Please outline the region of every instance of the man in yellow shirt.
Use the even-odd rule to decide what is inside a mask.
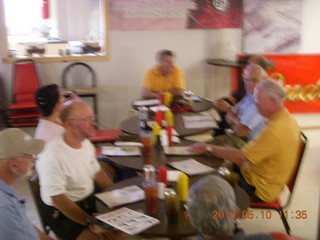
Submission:
[[[158,65],[148,70],[145,75],[142,90],[142,97],[147,99],[158,98],[158,93],[163,92],[168,92],[175,96],[183,96],[185,85],[184,75],[181,69],[175,66],[173,61],[174,57],[173,52],[167,50],[163,50],[159,52],[157,57]]]
[[[268,119],[265,126],[257,137],[249,142],[240,150],[201,143],[194,144],[189,147],[190,151],[194,152],[203,153],[207,151],[217,157],[227,159],[236,164],[240,167],[240,180],[239,185],[247,191],[252,201],[260,201],[269,202],[276,199],[291,176],[295,167],[297,162],[300,139],[300,130],[295,120],[283,105],[283,100],[285,96],[285,92],[282,86],[275,81],[270,79],[265,79],[256,85],[254,92],[254,102],[260,114]]]

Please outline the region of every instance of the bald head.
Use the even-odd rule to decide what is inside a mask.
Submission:
[[[257,83],[258,83],[267,77],[267,75],[263,68],[255,64],[249,64],[244,70],[244,80],[247,93],[253,94],[254,89]]]
[[[76,102],[71,102],[71,103],[63,107],[60,114],[60,118],[62,122],[63,123],[64,123],[69,119],[77,119],[82,117],[84,112],[92,112],[92,110],[90,106],[84,102],[80,101],[74,101]]]
[[[94,114],[92,108],[84,102],[73,102],[66,106],[62,109],[60,117],[63,124],[65,128],[65,139],[68,144],[73,147],[79,147],[84,139],[92,138],[95,134],[96,123]],[[75,145],[70,145],[71,142]]]

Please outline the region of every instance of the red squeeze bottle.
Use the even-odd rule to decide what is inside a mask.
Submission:
[[[155,118],[157,123],[161,126],[162,126],[163,114],[164,116],[163,111],[159,110],[156,112]]]
[[[167,171],[166,167],[164,167],[163,165],[159,167],[158,170],[157,181],[160,182],[164,183],[166,185],[168,184],[167,175]]]
[[[167,131],[168,141],[168,145],[171,146],[172,144],[172,126],[167,126]]]
[[[160,101],[160,105],[164,105],[164,93],[162,92],[158,94],[158,97]]]

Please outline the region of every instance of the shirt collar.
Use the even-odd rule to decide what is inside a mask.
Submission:
[[[17,197],[16,196],[16,195],[13,189],[9,186],[1,179],[0,180],[0,188],[1,190],[9,195]]]

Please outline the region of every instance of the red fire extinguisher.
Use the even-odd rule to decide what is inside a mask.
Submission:
[[[49,17],[49,0],[42,0],[42,8],[41,6],[42,12],[42,19],[48,19]]]

